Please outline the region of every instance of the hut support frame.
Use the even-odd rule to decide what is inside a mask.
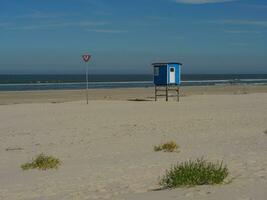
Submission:
[[[169,99],[169,97],[175,97],[177,98],[177,102],[181,101],[180,100],[180,86],[178,85],[169,85],[159,86],[155,85],[155,101],[159,100],[158,99],[158,97],[165,97],[167,102]],[[173,95],[173,92],[170,96],[170,92],[172,92],[175,91],[176,93],[176,95]]]

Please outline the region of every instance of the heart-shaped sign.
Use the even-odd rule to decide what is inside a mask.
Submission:
[[[91,56],[92,55],[86,54],[82,56],[83,60],[86,62],[88,62],[90,60]]]

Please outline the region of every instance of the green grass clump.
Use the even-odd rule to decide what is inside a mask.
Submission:
[[[167,170],[165,175],[160,181],[160,185],[164,187],[165,188],[173,188],[189,186],[204,185],[208,185],[219,184],[223,182],[224,180],[228,175],[229,174],[227,166],[223,164],[223,162],[219,163],[215,163],[209,162],[203,159],[198,159],[194,161],[188,161],[181,163],[175,164],[177,165],[172,166],[170,170]]]
[[[178,146],[175,142],[171,141],[160,145],[158,145],[154,146],[154,151],[160,151],[169,152],[173,152],[177,150],[178,148]]]
[[[61,161],[59,159],[55,158],[52,156],[47,156],[42,153],[43,154],[38,155],[32,162],[26,163],[22,165],[21,164],[21,168],[24,170],[35,169],[43,170],[52,169],[57,169],[61,163]]]

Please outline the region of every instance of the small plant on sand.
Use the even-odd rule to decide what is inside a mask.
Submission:
[[[160,151],[169,152],[173,152],[177,150],[178,148],[178,146],[175,142],[171,141],[160,145],[158,145],[154,146],[154,151]]]
[[[59,159],[55,158],[52,156],[47,156],[42,153],[43,154],[38,155],[32,162],[26,163],[22,165],[21,164],[21,168],[24,170],[35,169],[43,170],[52,169],[57,169],[61,163],[61,161]]]
[[[175,164],[177,165],[172,166],[170,170],[167,170],[165,176],[161,179],[159,184],[165,188],[173,188],[189,186],[204,185],[208,185],[219,184],[223,182],[224,180],[228,175],[228,170],[227,166],[223,164],[223,162],[219,163],[215,163],[209,162],[205,160],[202,158],[203,159],[198,159],[194,161],[188,161],[181,163]]]
[[[266,131],[265,129],[264,134],[267,135],[267,130]]]

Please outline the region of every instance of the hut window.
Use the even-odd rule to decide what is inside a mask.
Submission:
[[[170,72],[174,72],[174,68],[172,68],[174,67],[170,68]]]
[[[159,67],[155,67],[154,70],[154,76],[159,76]]]

